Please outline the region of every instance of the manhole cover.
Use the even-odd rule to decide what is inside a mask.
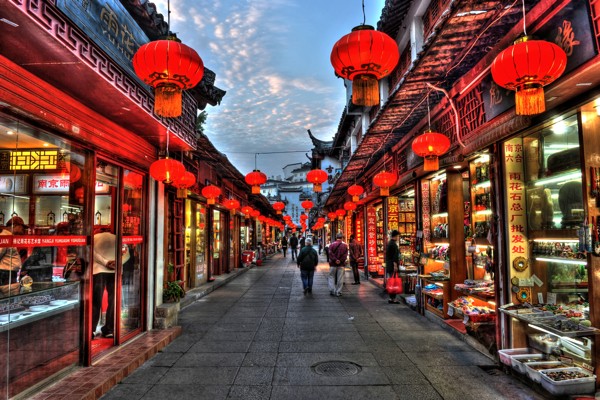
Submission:
[[[316,373],[321,375],[335,377],[350,376],[358,374],[362,369],[359,365],[351,362],[341,361],[327,361],[316,364],[312,366],[312,370]]]

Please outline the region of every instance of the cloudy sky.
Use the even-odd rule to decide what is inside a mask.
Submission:
[[[336,78],[329,60],[331,49],[337,40],[363,22],[362,0],[171,0],[171,28],[184,43],[197,51],[207,67],[216,73],[216,86],[227,91],[220,106],[207,106],[208,118],[205,131],[218,150],[225,153],[243,175],[254,169],[255,153],[294,151],[300,152],[284,154],[260,154],[257,158],[257,167],[269,176],[282,174],[282,167],[291,163],[308,161],[305,154],[313,147],[307,134],[307,128],[320,139],[331,140],[336,131],[344,107],[345,91],[342,80]],[[366,23],[375,26],[380,17],[385,0],[365,0]],[[167,15],[167,0],[153,0],[161,14]]]

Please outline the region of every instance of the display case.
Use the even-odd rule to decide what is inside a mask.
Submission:
[[[80,285],[78,281],[55,283],[50,282],[36,283],[26,290],[22,290],[20,294],[0,300],[0,346],[2,353],[6,355],[0,363],[0,370],[4,379],[0,380],[0,390],[6,393],[8,387],[9,394],[19,393],[28,388],[33,380],[40,381],[70,366],[78,363],[80,356]]]

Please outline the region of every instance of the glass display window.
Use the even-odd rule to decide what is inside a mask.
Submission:
[[[446,239],[449,237],[448,220],[448,188],[445,174],[440,174],[430,180],[430,203],[431,207],[430,216],[431,225],[430,227],[432,239]]]

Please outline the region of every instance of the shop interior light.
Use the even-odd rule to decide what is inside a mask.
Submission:
[[[545,178],[539,180],[534,183],[534,186],[543,186],[552,183],[562,182],[566,182],[570,180],[581,179],[582,174],[581,171],[576,171],[571,173],[554,177]]]
[[[432,217],[436,218],[436,217],[440,218],[438,217],[448,217],[448,213],[447,212],[445,213],[432,214]]]
[[[489,181],[483,181],[485,182],[478,183],[474,185],[474,188],[486,188],[491,187],[491,181],[487,180]]]
[[[490,161],[490,157],[489,154],[483,154],[474,160],[472,161],[477,164],[478,163],[487,163]]]
[[[415,195],[415,190],[413,189],[410,190],[400,195],[400,197],[414,197]]]
[[[492,210],[482,210],[480,211],[475,211],[474,214],[479,215],[490,215],[492,214]]]
[[[432,181],[438,180],[441,181],[446,179],[446,174],[444,173],[437,175],[432,178]]]
[[[577,243],[580,241],[577,239],[570,239],[550,238],[539,238],[532,241],[537,242],[551,242],[570,243]]]
[[[536,257],[535,260],[538,261],[543,261],[547,262],[563,264],[580,265],[587,265],[587,261],[585,260],[569,259],[558,258],[540,257]]]

